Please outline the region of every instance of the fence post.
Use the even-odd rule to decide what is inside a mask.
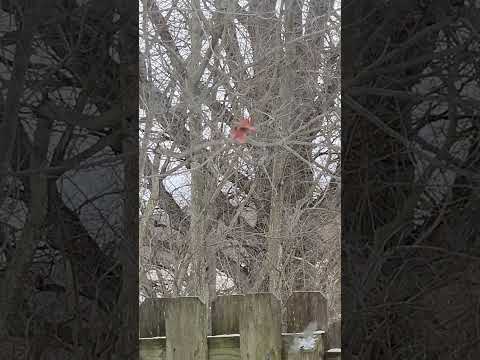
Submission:
[[[281,323],[281,312],[279,300],[269,293],[260,293],[244,295],[239,316],[240,332],[240,348],[241,360],[281,360],[282,350]]]
[[[195,297],[181,297],[183,298],[168,299],[165,313],[166,317],[166,360],[188,360],[186,359],[204,360],[208,360],[207,335],[207,308],[205,304],[201,302],[199,298]]]

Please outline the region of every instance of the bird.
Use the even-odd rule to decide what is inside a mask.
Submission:
[[[253,119],[249,117],[243,117],[239,122],[235,123],[232,129],[231,134],[231,138],[236,142],[242,144],[246,143],[248,135],[249,135],[256,132],[256,128],[253,125]]]
[[[315,332],[318,324],[314,321],[309,323],[305,329],[304,328],[303,334],[295,337],[293,342],[290,347],[290,352],[301,352],[307,350],[311,350],[315,348],[316,343],[316,339]]]

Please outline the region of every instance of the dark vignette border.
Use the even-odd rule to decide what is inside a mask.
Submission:
[[[480,281],[480,214],[479,87],[480,71],[479,54],[480,6],[473,1],[390,1],[344,0],[342,6],[342,359],[475,359],[480,355]]]
[[[125,0],[105,1],[46,0],[1,1],[0,101],[0,359],[138,359],[138,21],[138,2]]]

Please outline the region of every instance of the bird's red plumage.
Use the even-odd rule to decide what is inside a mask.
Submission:
[[[249,117],[243,117],[238,123],[234,124],[234,125],[231,132],[231,136],[233,140],[241,144],[246,143],[248,135],[252,134],[252,133],[256,132],[256,128],[253,125],[253,120]]]

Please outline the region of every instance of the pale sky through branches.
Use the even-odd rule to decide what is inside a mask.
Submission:
[[[164,179],[164,183],[168,191],[172,193],[177,202],[187,205],[190,198],[190,193],[189,182],[190,184],[189,170],[183,167],[177,170],[172,174]],[[328,154],[317,156],[315,161],[320,167],[312,166],[317,178],[318,182],[323,189],[327,186],[331,179],[330,174],[320,170],[322,168],[326,168],[330,172],[334,174],[337,164],[331,162]],[[169,62],[168,58],[151,57],[152,69],[160,69]],[[329,18],[333,22],[340,22],[340,1],[336,0],[334,10]],[[158,71],[152,79],[155,83],[166,84],[168,79],[164,75],[163,71]],[[340,154],[340,130],[339,127],[336,136],[331,142],[331,146],[335,146]],[[340,121],[340,95],[335,100],[337,111],[333,115],[338,124]],[[334,32],[330,35],[333,46],[339,46],[340,38],[340,33]],[[319,146],[313,151],[322,152],[321,144],[326,140],[320,136],[314,141]],[[151,130],[154,133],[160,134],[165,130],[155,122]],[[249,45],[246,41],[244,37],[239,37],[240,47],[247,49]],[[223,132],[227,144],[230,131],[230,126],[225,126]],[[139,40],[140,51],[145,52],[145,42],[142,35]],[[162,1],[162,7],[169,9],[172,5],[171,0]],[[279,16],[282,0],[277,0],[276,7],[276,15]],[[140,121],[140,142],[143,138],[144,123]],[[181,32],[178,35],[184,37],[177,40],[187,41],[189,34]],[[217,100],[221,100],[225,91],[220,88],[217,94]],[[305,15],[309,8],[305,6],[302,18],[305,24]],[[245,0],[239,2],[239,6],[247,6],[248,2]],[[144,118],[145,114],[144,110],[140,108],[140,119]],[[208,146],[208,132],[206,132],[204,140],[207,142],[204,146]],[[212,16],[211,12],[205,11],[204,15],[208,18]],[[148,156],[151,162],[153,159],[153,154],[149,151]],[[172,100],[175,104],[176,97],[180,94],[176,93]],[[143,5],[140,1],[140,14],[143,10]],[[140,15],[140,27],[142,27],[143,18]],[[165,142],[166,150],[172,144]],[[249,116],[247,108],[244,113],[244,116]],[[245,50],[244,56],[248,59],[248,52]],[[179,14],[172,12],[171,16],[174,17]],[[147,199],[148,194],[144,194],[142,198]],[[208,109],[204,116],[209,116]],[[170,166],[175,169],[175,162]],[[322,80],[319,76],[319,82],[321,85]],[[188,54],[183,59],[187,60]],[[150,31],[154,30],[150,27]],[[205,52],[207,48],[205,45]]]

